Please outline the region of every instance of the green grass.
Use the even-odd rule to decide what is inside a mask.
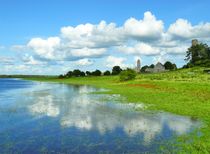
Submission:
[[[198,119],[203,121],[203,126],[200,131],[202,135],[200,136],[193,134],[181,137],[180,140],[181,146],[185,148],[179,153],[210,153],[210,74],[203,73],[203,68],[193,68],[189,69],[180,70],[169,72],[153,74],[141,74],[137,76],[135,80],[130,81],[126,82],[119,82],[119,77],[117,76],[86,77],[80,78],[60,79],[43,77],[41,78],[28,78],[32,80],[50,82],[56,82],[70,84],[79,84],[84,85],[84,84],[108,89],[111,91],[104,92],[110,94],[119,94],[126,98],[128,102],[150,104],[149,107],[150,110],[159,110],[173,113],[181,115],[191,116],[193,118]]]

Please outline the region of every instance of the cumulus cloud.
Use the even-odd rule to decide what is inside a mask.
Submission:
[[[24,55],[22,59],[26,65],[42,65],[47,64],[45,61],[41,61],[34,58],[33,56],[27,54],[25,55]]]
[[[153,47],[148,44],[144,43],[138,43],[133,46],[122,46],[118,47],[118,50],[127,54],[142,55],[156,55],[160,53],[160,50],[157,48]]]
[[[183,55],[187,53],[186,52],[189,47],[190,46],[184,45],[180,46],[170,47],[165,49],[166,53],[171,54],[179,55]]]
[[[77,49],[73,49],[71,52],[71,55],[75,57],[99,57],[105,53],[106,52],[106,48],[93,48],[95,49],[88,48],[84,47],[86,48]]]
[[[120,57],[108,56],[106,60],[106,66],[112,68],[114,66],[119,66],[123,68],[130,67],[128,66],[130,65],[126,64],[125,63],[127,59],[122,57]]]
[[[49,59],[55,59],[57,55],[58,60],[59,58],[62,54],[63,53],[57,53],[58,50],[57,50],[60,45],[60,38],[58,37],[50,37],[46,39],[39,38],[35,38],[31,39],[27,45],[30,49],[31,49],[38,55],[44,58]]]
[[[129,36],[131,36],[141,40],[151,40],[158,39],[160,38],[162,34],[164,29],[164,25],[162,21],[161,20],[157,20],[155,16],[150,12],[146,12],[145,11],[143,20],[138,20],[134,18],[131,18],[126,21],[124,25],[125,33]]]
[[[61,28],[61,36],[69,41],[68,42],[69,47],[74,48],[85,48],[83,47],[92,48],[103,48],[118,45],[122,40],[122,32],[121,28],[117,28],[115,23],[112,23],[108,24],[104,21],[102,21],[97,25],[90,24],[88,23],[86,24],[82,24],[75,27],[71,27],[71,26]]]
[[[119,57],[107,56],[115,52],[118,54],[123,54],[135,56],[154,56],[155,61],[166,59],[166,55],[184,55],[190,44],[191,39],[197,38],[200,40],[208,40],[210,35],[210,23],[200,23],[196,25],[192,25],[187,19],[178,19],[167,28],[164,27],[164,22],[156,17],[155,15],[148,11],[144,13],[143,19],[137,19],[133,17],[126,20],[123,24],[119,26],[115,22],[107,23],[106,21],[102,21],[97,24],[85,23],[87,24],[81,24],[74,26],[67,26],[61,27],[59,36],[44,38],[32,38],[24,45],[16,45],[12,46],[12,50],[19,51],[26,51],[32,54],[27,59],[23,60],[24,63],[32,65],[43,65],[42,61],[46,63],[53,62],[57,64],[62,61],[71,61],[76,62],[77,65],[91,65],[91,62],[87,59],[105,57],[106,66],[111,67],[115,65],[119,65],[122,67],[127,67],[128,65],[124,63],[126,58]]]
[[[41,58],[52,60],[71,60],[76,58],[99,57],[104,56],[107,50],[112,49],[110,48],[126,45],[128,41],[144,41],[149,40],[160,39],[164,29],[163,23],[161,20],[157,20],[155,16],[150,12],[145,12],[143,20],[138,20],[134,18],[128,19],[122,26],[118,26],[114,23],[107,23],[104,21],[102,21],[98,24],[91,24],[89,23],[85,24],[81,24],[74,27],[70,26],[62,27],[61,29],[61,33],[59,36],[51,37],[45,39],[41,38],[33,38],[27,43],[26,47],[31,50]],[[144,43],[140,44],[140,47],[144,48],[147,53],[146,54],[157,52],[156,50],[152,51],[148,51],[154,49],[150,49],[149,45],[146,46]],[[12,47],[16,50],[23,49],[25,46],[17,45]],[[138,49],[133,49],[133,52],[139,52]],[[138,44],[135,48],[139,48]]]
[[[81,66],[88,66],[93,64],[93,61],[90,60],[86,58],[82,59],[81,59],[75,62],[76,65]]]
[[[175,23],[171,24],[168,30],[168,33],[171,34],[174,39],[180,39],[178,38],[185,39],[201,38],[205,38],[210,36],[210,23],[201,23],[197,25],[193,26],[188,20],[182,19],[178,19]]]
[[[153,63],[155,63],[155,64],[159,62],[161,62],[163,65],[167,60],[168,59],[166,54],[163,52],[159,55],[154,57],[153,59]]]

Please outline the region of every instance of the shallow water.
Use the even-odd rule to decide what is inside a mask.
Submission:
[[[15,79],[0,79],[0,153],[89,153],[137,153],[144,152],[155,153],[159,151],[161,145],[165,145],[175,137],[181,135],[188,133],[199,126],[199,122],[187,117],[179,116],[166,113],[154,113],[143,111],[135,111],[136,106],[117,103],[119,95],[96,95],[89,93],[100,90],[89,86],[77,86],[60,84],[44,83],[27,81]]]

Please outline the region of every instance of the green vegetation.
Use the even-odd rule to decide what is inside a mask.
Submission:
[[[111,72],[108,70],[103,73],[100,70],[96,69],[96,70],[91,72],[89,71],[84,72],[78,69],[72,70],[74,71],[68,71],[66,74],[62,75],[64,74],[59,75],[60,80],[61,79],[65,78],[78,77],[93,76],[98,76],[105,75],[103,76],[115,75],[119,75],[122,70],[120,67],[121,66],[114,66],[112,70],[112,72]]]
[[[185,68],[197,66],[210,67],[210,46],[209,48],[207,44],[200,43],[199,44],[197,40],[193,40],[193,45],[187,50],[186,61],[188,61],[188,64],[184,66]]]
[[[154,110],[170,112],[176,114],[189,116],[195,119],[201,120],[203,123],[201,129],[196,131],[189,135],[181,136],[179,141],[181,149],[180,153],[210,153],[210,81],[210,69],[207,67],[210,66],[210,48],[205,44],[199,43],[194,40],[192,45],[187,52],[187,58],[188,64],[183,67],[186,69],[178,69],[177,71],[176,65],[169,62],[167,62],[163,65],[170,71],[162,73],[150,74],[136,74],[133,70],[129,69],[123,71],[119,66],[114,66],[111,72],[107,71],[102,74],[100,70],[97,70],[93,72],[86,71],[86,73],[79,70],[70,71],[64,75],[60,75],[59,78],[55,77],[41,77],[37,76],[27,77],[26,79],[39,81],[52,82],[71,84],[89,85],[109,89],[109,91],[99,93],[115,94],[119,94],[125,98],[126,98],[126,102],[141,103],[145,103],[148,107],[149,110]],[[142,67],[141,72],[144,72],[146,68],[153,68],[154,64]],[[120,82],[122,81],[128,81],[126,82]]]
[[[111,72],[107,70],[107,71],[104,72],[104,75],[107,76],[111,75]]]
[[[123,70],[120,74],[120,81],[126,81],[130,80],[135,79],[135,78],[137,74],[134,70],[130,69],[126,69],[128,70]]]
[[[112,75],[116,75],[121,74],[119,73],[123,70],[119,67],[121,66],[114,66],[112,70]]]
[[[170,61],[166,61],[168,62],[165,62],[164,66],[166,70],[176,70],[177,68],[176,64],[172,64]]]
[[[192,118],[202,120],[204,124],[203,123],[202,127],[200,131],[203,133],[199,137],[196,133],[191,135],[183,136],[180,139],[180,146],[185,147],[181,153],[185,152],[192,153],[209,153],[210,151],[210,97],[210,74],[203,72],[207,68],[193,67],[195,68],[184,69],[162,73],[152,74],[143,74],[137,75],[135,80],[131,80],[126,82],[119,82],[119,76],[113,76],[87,77],[83,77],[63,79],[42,77],[38,78],[28,78],[31,80],[52,82],[56,82],[70,84],[85,84],[108,89],[111,90],[103,93],[114,94],[119,94],[127,99],[128,102],[149,104],[148,109],[151,110],[156,110],[169,112],[181,115],[191,116]]]

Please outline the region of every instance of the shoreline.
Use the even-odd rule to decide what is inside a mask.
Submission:
[[[125,97],[128,102],[133,103],[144,102],[145,105],[150,105],[146,110],[162,111],[172,113],[177,115],[188,116],[201,121],[205,125],[200,129],[202,136],[197,136],[198,131],[190,135],[181,137],[180,140],[181,146],[188,149],[191,152],[203,152],[201,153],[209,152],[210,146],[210,117],[209,113],[210,109],[210,89],[209,76],[205,74],[198,74],[197,78],[194,77],[190,78],[183,78],[183,72],[167,72],[169,73],[156,74],[152,74],[138,75],[136,79],[131,81],[123,82],[119,82],[118,76],[112,76],[90,77],[82,77],[65,79],[49,78],[24,78],[22,79],[44,82],[48,82],[68,84],[79,85],[85,85],[96,86],[94,87],[109,89],[109,91],[101,92],[96,93],[113,94],[119,94],[124,97]],[[173,75],[181,76],[181,81],[175,77]],[[166,76],[167,78],[162,80],[158,80],[159,77],[163,78]],[[173,76],[174,80],[170,80]],[[205,76],[206,80],[203,79]]]

